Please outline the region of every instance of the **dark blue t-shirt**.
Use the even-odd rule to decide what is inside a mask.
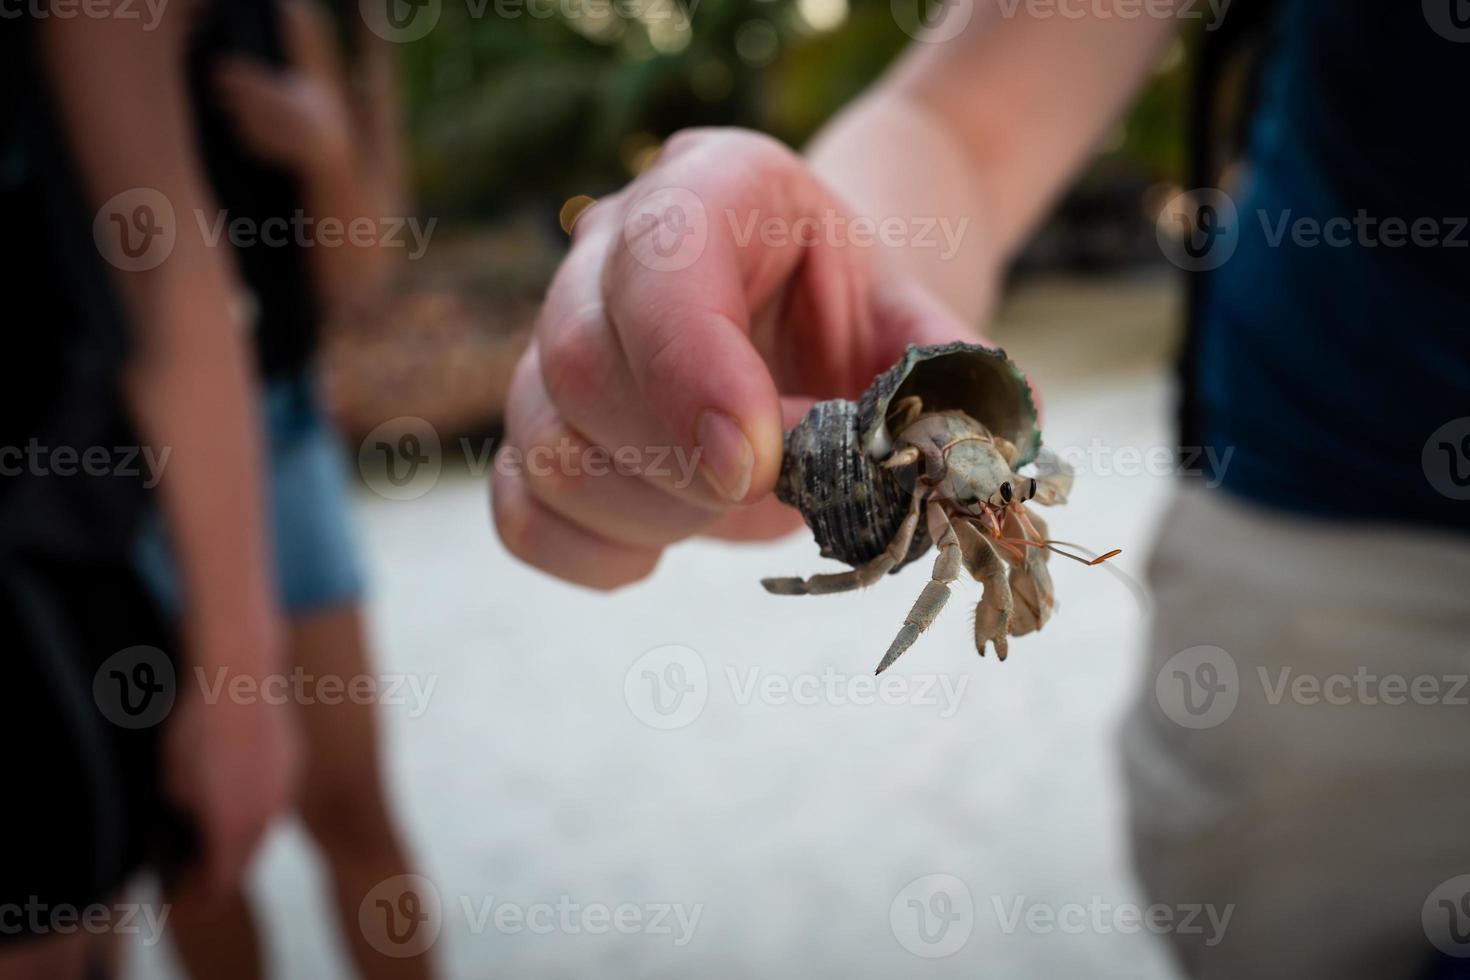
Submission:
[[[1245,177],[1228,191],[1236,204],[1239,235],[1234,252],[1204,283],[1196,377],[1205,443],[1228,461],[1216,475],[1230,491],[1268,505],[1326,517],[1437,524],[1470,531],[1470,463],[1470,113],[1470,20],[1457,20],[1458,0],[1298,0],[1282,4],[1251,130]]]

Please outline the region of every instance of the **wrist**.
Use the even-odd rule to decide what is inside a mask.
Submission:
[[[927,288],[963,319],[977,323],[987,312],[1005,264],[1003,250],[993,233],[983,198],[987,177],[939,118],[902,92],[881,88],[847,109],[816,137],[806,155],[814,172],[859,215],[900,230],[880,240],[876,258],[885,274],[914,281]]]
[[[231,609],[201,608],[186,615],[183,625],[184,654],[189,666],[209,671],[224,667],[234,674],[261,676],[279,671],[284,661],[284,630],[277,611],[267,604],[235,605]]]

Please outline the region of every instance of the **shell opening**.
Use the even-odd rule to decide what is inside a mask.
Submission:
[[[997,349],[992,357],[976,357],[974,347],[916,360],[908,373],[883,406],[883,415],[869,433],[865,446],[871,459],[883,458],[891,452],[894,441],[888,409],[910,395],[919,396],[926,410],[962,410],[997,434],[1011,440],[1020,451],[1014,466],[1024,465],[1035,456],[1039,441],[1034,405],[1028,385],[1018,369]]]

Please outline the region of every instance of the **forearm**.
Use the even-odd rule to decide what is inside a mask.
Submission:
[[[898,247],[883,247],[884,258],[898,274],[918,279],[968,322],[978,325],[988,312],[1002,265],[1002,247],[980,191],[983,178],[976,161],[954,135],[946,121],[935,118],[927,107],[891,86],[882,85],[841,113],[816,139],[807,153],[814,169],[858,215],[875,223],[899,217],[904,232]]]
[[[962,34],[946,42],[915,43],[863,99],[838,116],[814,142],[810,155],[816,170],[861,214],[876,218],[896,215],[916,222],[947,219],[953,229],[965,223],[960,250],[947,260],[940,249],[906,246],[889,250],[898,269],[920,278],[965,317],[976,320],[985,312],[995,279],[1126,106],[1177,25],[1172,16],[1131,15],[1090,6],[1087,17],[1028,17],[1025,4],[1016,5],[1014,16],[1002,17],[1000,5],[977,0],[971,20]]]
[[[169,202],[176,239],[171,251],[154,269],[115,272],[118,291],[133,331],[134,351],[123,381],[140,437],[168,457],[159,488],[171,546],[184,591],[186,648],[196,663],[248,671],[274,670],[275,644],[261,510],[261,472],[247,338],[232,313],[232,281],[225,252],[205,241],[197,223],[185,217],[211,210],[189,128],[181,65],[182,36],[171,32],[173,21],[156,33],[139,32],[120,20],[46,21],[41,38],[63,121],[87,193],[94,207],[129,189],[150,188]]]
[[[344,161],[305,173],[303,179],[303,205],[321,230],[325,221],[340,227],[339,241],[328,244],[324,229],[320,246],[311,250],[309,256],[314,282],[328,312],[350,302],[362,300],[387,278],[397,249],[389,248],[382,240],[385,218],[393,216],[381,209],[382,195],[374,194],[370,179],[353,163]]]
[[[274,670],[279,637],[270,634],[276,613],[268,582],[269,560],[262,511],[263,482],[250,349],[221,299],[222,287],[207,274],[192,282],[176,282],[155,291],[146,304],[148,323],[125,376],[125,391],[140,435],[149,445],[168,448],[168,462],[159,485],[164,519],[185,602],[183,625],[186,650],[198,666],[256,674]]]

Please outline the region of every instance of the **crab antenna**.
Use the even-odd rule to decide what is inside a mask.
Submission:
[[[1060,554],[1089,566],[1096,566],[1121,553],[1121,549],[1114,549],[1100,555],[1091,555],[1090,549],[1075,543],[1050,539],[1039,542],[1055,553]],[[1091,557],[1084,557],[1068,553],[1053,546],[1059,544],[1076,549]]]
[[[1009,546],[1014,552],[1016,544],[1037,548],[1042,548],[1090,567],[1098,565],[1121,553],[1121,549],[1114,549],[1102,555],[1089,558],[1067,552],[1055,546],[1060,544],[1077,549],[1086,553],[1091,550],[1073,543],[1047,539],[1039,541],[1001,537],[995,537],[996,542]]]

